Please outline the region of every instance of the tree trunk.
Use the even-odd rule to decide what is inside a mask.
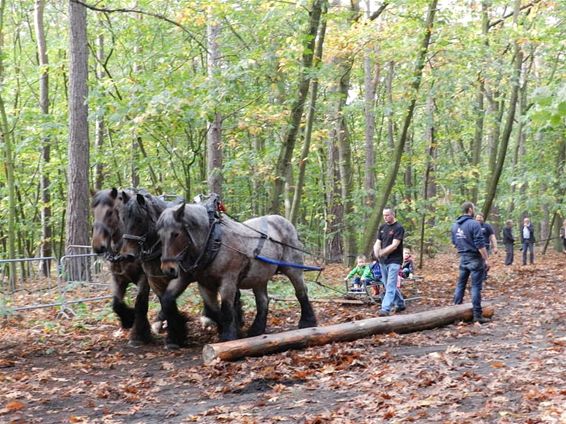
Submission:
[[[420,85],[431,36],[437,4],[437,0],[432,0],[429,5],[426,19],[424,36],[420,47],[418,56],[413,74],[413,81],[411,85],[412,97],[406,113],[401,135],[395,149],[394,156],[387,175],[382,193],[369,221],[365,237],[364,250],[367,254],[371,251],[379,223],[381,219],[382,212],[385,207],[395,183],[408,134],[409,127],[411,123]]]
[[[474,171],[474,177],[476,181],[471,193],[471,201],[476,205],[478,198],[478,191],[481,173],[479,169],[480,165],[485,115],[484,104],[484,94],[485,86],[484,77],[481,71],[478,74],[478,89],[476,97],[476,115],[475,129],[473,141],[471,148],[471,167],[477,171]],[[488,46],[489,19],[488,14],[488,4],[486,0],[482,0],[482,10],[481,14],[482,18],[482,33],[484,37],[484,44]]]
[[[96,55],[97,59],[96,70],[96,78],[100,84],[105,75],[104,67],[102,65],[105,59],[104,46],[104,34],[98,34],[96,41]],[[101,151],[104,143],[104,135],[105,129],[104,118],[98,113],[95,123],[95,148],[98,154],[101,155]],[[98,160],[95,165],[94,170],[95,174],[94,179],[95,190],[101,190],[103,187],[103,182],[105,178],[104,173],[104,166],[102,161]]]
[[[327,143],[327,154],[326,189],[326,208],[325,233],[325,257],[328,262],[338,262],[342,260],[342,226],[344,213],[343,212],[343,206],[340,200],[340,190],[338,185],[339,177],[338,159],[339,155],[337,146],[335,142],[337,136],[333,134],[336,130],[336,126],[332,126]]]
[[[222,172],[223,157],[222,142],[222,117],[220,113],[215,110],[213,120],[208,124],[207,139],[207,183],[209,191],[222,196],[222,183],[223,179]],[[209,8],[207,28],[208,50],[208,67],[207,65],[208,78],[211,84],[216,78],[220,71],[220,53],[218,43],[221,28]]]
[[[314,120],[319,83],[316,76],[312,82],[310,106],[307,113],[306,127],[304,134],[304,142],[299,163],[299,169],[296,186],[294,191],[292,204],[289,219],[294,225],[297,222],[301,199],[303,191],[306,167],[308,160],[309,153],[312,135],[312,131]],[[326,7],[323,7],[318,34],[315,53],[313,60],[313,68],[318,71],[322,56],[324,41],[326,33],[326,20],[324,16],[326,13]]]
[[[6,175],[6,183],[8,191],[8,226],[7,230],[8,254],[8,258],[16,258],[16,200],[14,170],[14,155],[13,151],[14,145],[14,138],[10,129],[4,101],[2,94],[2,90],[0,90],[0,140],[3,147],[4,159],[4,167]],[[5,0],[0,0],[0,85],[4,84],[5,71],[3,62],[4,54],[4,24]],[[9,268],[9,282],[10,290],[16,290],[16,263],[10,263]]]
[[[235,340],[222,343],[208,344],[204,346],[202,354],[204,363],[209,364],[216,359],[223,360],[233,360],[249,356],[258,356],[282,351],[323,345],[334,342],[347,342],[378,334],[386,334],[394,332],[400,334],[426,330],[448,325],[458,321],[468,321],[472,319],[472,304],[464,304],[435,309],[419,313],[367,319],[323,327],[308,328]],[[490,318],[493,314],[493,308],[488,306],[483,308],[483,315]]]
[[[374,143],[376,120],[375,108],[377,88],[380,77],[381,68],[378,59],[377,61],[378,49],[366,48],[364,56],[364,104],[365,126],[364,136],[365,140],[365,147],[364,151],[365,155],[364,182],[365,200],[365,204],[371,207],[375,202],[376,187],[375,178],[375,150]],[[368,3],[368,15],[369,13],[369,1]]]
[[[493,175],[490,181],[483,210],[484,217],[487,220],[496,193],[497,187],[503,168],[504,163],[507,155],[507,148],[513,126],[517,101],[518,97],[523,59],[522,49],[517,40],[514,42],[515,50],[515,72],[512,80],[513,84],[506,123],[502,137],[501,144],[499,148],[497,160]],[[514,18],[516,24],[520,8],[520,0],[516,0],[515,5]]]
[[[386,90],[387,101],[387,105],[388,112],[386,113],[387,117],[387,135],[388,145],[390,149],[394,149],[395,145],[395,133],[394,116],[393,109],[394,111],[393,94],[393,80],[394,76],[395,64],[392,60],[388,64],[388,70],[387,77],[385,82]]]
[[[52,254],[52,237],[50,195],[50,181],[46,166],[50,161],[51,142],[48,135],[42,136],[41,151],[40,174],[41,222],[42,235],[41,240],[41,257],[50,257]],[[49,72],[48,68],[49,64],[48,60],[44,27],[44,0],[36,0],[34,18],[36,36],[40,71],[39,84],[40,95],[39,102],[39,107],[44,119],[48,119],[49,111],[49,89],[48,78]],[[48,276],[50,272],[50,261],[41,262],[41,271],[43,276]]]
[[[437,147],[435,137],[435,126],[434,121],[435,105],[431,90],[427,98],[426,109],[427,113],[426,134],[428,141],[427,156],[424,180],[423,197],[423,203],[420,230],[419,269],[424,265],[423,256],[426,249],[425,244],[431,248],[432,238],[426,240],[425,230],[427,225],[434,228],[435,222],[435,212],[433,203],[429,205],[428,200],[436,196],[436,189],[435,172],[437,152]],[[427,220],[427,211],[430,211],[429,217]]]
[[[79,245],[83,246],[89,244],[88,220],[89,214],[89,191],[88,186],[89,154],[87,88],[88,72],[87,28],[86,9],[83,5],[70,1],[69,6],[69,127],[68,154],[68,193],[66,229],[67,238],[66,242],[67,250],[72,245]],[[82,276],[77,274],[69,276],[72,278]]]
[[[298,88],[297,97],[291,108],[291,114],[279,155],[275,171],[275,179],[271,201],[270,212],[276,214],[280,212],[281,198],[283,191],[285,181],[285,177],[288,173],[296,140],[303,114],[304,106],[308,92],[311,78],[310,74],[313,61],[313,54],[315,46],[315,41],[321,15],[322,7],[326,0],[313,0],[312,5],[307,33],[305,35],[306,40],[303,51],[302,69]]]

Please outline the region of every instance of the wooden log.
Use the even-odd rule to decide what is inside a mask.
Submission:
[[[392,333],[407,333],[430,329],[450,324],[459,321],[470,321],[472,317],[472,304],[450,306],[417,313],[374,318],[350,322],[323,327],[316,327],[259,336],[219,343],[205,345],[202,352],[204,363],[208,364],[216,359],[225,360],[233,360],[249,356],[258,356],[293,349],[299,349],[311,346],[322,345],[333,342],[350,341],[377,334]],[[483,317],[491,317],[494,311],[491,306],[487,305],[483,309]]]
[[[365,305],[369,303],[369,301],[365,301],[358,299],[334,298],[322,298],[320,299],[310,299],[310,303],[330,303],[348,305],[348,304],[353,305]],[[274,296],[269,296],[269,299],[273,301],[290,302],[297,302],[297,298],[290,298]]]

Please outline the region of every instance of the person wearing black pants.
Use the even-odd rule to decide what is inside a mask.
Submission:
[[[514,242],[515,240],[512,233],[513,222],[507,219],[505,228],[503,230],[502,235],[503,243],[505,247],[506,254],[505,261],[505,265],[508,266],[513,264],[514,256]]]
[[[528,217],[526,217],[523,222],[523,226],[521,230],[522,256],[523,265],[527,265],[527,251],[529,251],[529,258],[531,266],[534,262],[534,247],[535,239],[534,230],[533,226]]]

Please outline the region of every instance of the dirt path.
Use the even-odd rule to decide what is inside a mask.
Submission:
[[[202,345],[216,340],[214,335],[192,328],[193,346],[176,352],[164,351],[160,343],[136,349],[126,346],[126,335],[116,330],[115,320],[85,319],[81,320],[49,321],[54,312],[40,312],[3,320],[0,339],[0,422],[60,423],[65,422],[113,423],[254,422],[400,422],[544,422],[553,423],[566,422],[566,354],[566,292],[565,257],[552,253],[533,267],[494,268],[484,291],[484,298],[494,302],[496,314],[492,323],[483,326],[461,323],[419,333],[381,335],[348,343],[335,344],[204,367],[200,358]],[[418,293],[422,298],[411,303],[404,314],[449,304],[457,271],[456,257],[444,256],[429,263]],[[315,307],[322,325],[376,316],[377,308],[370,306],[340,306],[317,303]],[[286,309],[279,303],[271,308],[269,326],[270,332],[294,328],[298,320],[296,308]],[[330,266],[325,273],[325,282],[340,287],[344,269]]]

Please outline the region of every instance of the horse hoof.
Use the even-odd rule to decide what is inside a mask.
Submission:
[[[315,321],[309,321],[305,322],[300,322],[298,328],[301,329],[308,328],[317,327],[317,322]]]
[[[166,342],[165,349],[168,350],[176,350],[180,349],[180,345],[172,342],[168,342],[167,344]]]

